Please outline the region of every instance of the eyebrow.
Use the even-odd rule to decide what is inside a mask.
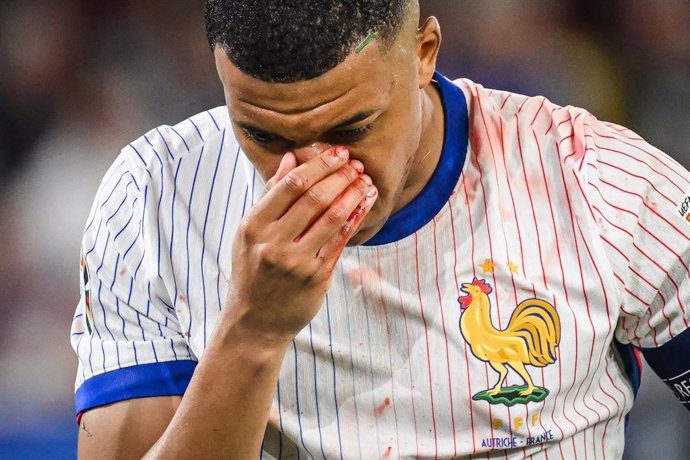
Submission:
[[[325,132],[332,132],[346,127],[353,124],[360,122],[368,118],[377,112],[376,108],[359,112],[352,116],[325,130]],[[243,122],[238,122],[237,125],[241,128],[250,131],[260,132],[273,135],[274,134],[261,128],[255,126],[251,124]]]

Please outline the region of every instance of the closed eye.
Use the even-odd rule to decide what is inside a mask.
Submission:
[[[340,141],[334,143],[341,143],[345,144],[358,141],[365,137],[369,133],[373,127],[373,123],[357,128],[348,130],[341,130],[333,132],[331,135],[333,137],[332,141]]]
[[[259,144],[265,145],[275,141],[280,137],[263,131],[262,131],[245,127],[241,127],[240,130],[245,137],[250,140]]]

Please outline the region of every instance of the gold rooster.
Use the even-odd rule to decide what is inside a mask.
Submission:
[[[458,298],[462,311],[460,326],[461,333],[470,346],[472,353],[481,360],[489,363],[500,375],[498,382],[487,393],[493,396],[501,392],[502,385],[508,373],[508,366],[516,371],[525,381],[528,388],[518,394],[528,396],[537,389],[525,367],[525,364],[537,367],[544,367],[556,362],[556,349],[560,341],[560,320],[555,308],[544,300],[532,298],[522,301],[513,312],[506,328],[502,330],[496,329],[491,322],[489,293],[493,290],[484,280],[475,278],[472,283],[463,283],[461,290],[468,295]]]

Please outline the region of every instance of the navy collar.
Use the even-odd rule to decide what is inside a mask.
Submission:
[[[466,101],[463,93],[456,85],[436,71],[435,79],[441,98],[444,111],[444,123],[445,131],[442,152],[437,166],[431,178],[419,195],[404,207],[390,216],[379,232],[362,245],[369,246],[382,245],[398,241],[416,232],[433,219],[446,204],[459,179],[465,160],[468,138],[468,117]]]

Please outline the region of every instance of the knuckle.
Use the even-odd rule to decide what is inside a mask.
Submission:
[[[356,171],[350,166],[340,168],[337,172],[337,174],[341,175],[343,177],[349,182],[350,182],[355,179],[357,175],[357,171]]]
[[[256,227],[251,220],[247,219],[243,219],[239,226],[239,234],[243,235],[244,239],[248,241],[252,241],[256,239]]]
[[[265,244],[259,251],[259,256],[262,266],[273,269],[277,268],[282,265],[282,263],[285,259],[285,258],[281,251],[273,245],[269,244]]]
[[[326,204],[326,199],[324,193],[316,188],[310,188],[305,195],[305,196],[309,203],[317,207],[321,207]]]
[[[291,172],[285,176],[284,180],[285,186],[289,191],[295,193],[299,193],[303,192],[307,182],[297,173]]]
[[[345,221],[347,216],[345,210],[339,207],[330,209],[325,215],[326,223],[333,224],[339,224]]]
[[[333,166],[333,162],[329,159],[332,158],[328,155],[320,155],[318,158],[317,163],[322,170],[325,171],[329,171]]]
[[[360,178],[357,182],[356,184],[356,188],[358,192],[360,192],[362,196],[366,195],[367,192],[369,188],[369,186],[365,180]]]

